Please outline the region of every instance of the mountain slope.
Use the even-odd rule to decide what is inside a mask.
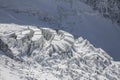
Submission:
[[[111,0],[80,0],[88,4],[93,7],[94,10],[98,10],[103,16],[110,19],[114,22],[118,23],[119,26],[120,24],[120,1],[118,0],[113,0],[115,1]]]

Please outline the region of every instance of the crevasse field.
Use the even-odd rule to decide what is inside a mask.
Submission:
[[[104,18],[102,14],[97,11],[95,11],[88,5],[84,3],[79,0],[9,0],[0,0],[0,80],[57,80],[120,80],[120,61],[119,63],[120,57],[120,49],[119,51],[120,45],[120,27],[115,23],[113,23],[109,18]]]

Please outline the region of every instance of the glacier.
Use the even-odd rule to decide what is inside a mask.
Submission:
[[[120,49],[120,42],[119,44],[120,39],[119,14],[120,13],[119,2],[118,0],[60,0],[0,0],[0,80],[120,80],[120,52],[119,47]]]
[[[96,48],[87,40],[80,37],[77,39],[71,34],[65,31],[61,30],[55,30],[48,28],[40,28],[33,26],[22,26],[14,24],[0,24],[0,80],[51,80],[100,80],[119,80],[120,78],[120,62],[114,61],[105,51],[100,48]]]
[[[10,0],[12,1],[6,0],[0,0],[0,23],[8,24],[15,23],[13,24],[26,25],[31,25],[39,27],[45,27],[55,29],[60,29],[69,32],[75,36],[76,38],[80,36],[81,36],[84,38],[89,40],[95,47],[99,47],[103,49],[111,56],[116,60],[120,60],[119,56],[120,50],[119,51],[120,46],[120,42],[119,44],[120,38],[120,28],[117,24],[112,22],[110,19],[106,18],[105,18],[100,14],[104,14],[108,13],[106,12],[99,13],[99,9],[98,11],[95,11],[91,8],[92,7],[87,5],[80,1],[89,1],[87,0]],[[114,5],[112,9],[112,13],[115,13],[116,15],[110,13],[108,14],[112,14],[107,16],[110,16],[112,18],[111,16],[117,16],[119,13],[119,9],[115,7],[118,7],[120,6],[115,3],[116,5],[113,4],[114,2],[111,2],[111,5]],[[97,0],[98,4],[100,2],[101,4],[97,8],[104,11],[104,7],[106,9],[105,5],[108,5],[107,0],[104,0],[106,1],[102,3],[103,0]],[[92,4],[94,0],[90,0],[90,1]],[[117,17],[116,20],[119,20],[119,17]],[[109,9],[109,4],[108,7]],[[111,1],[113,0],[109,0]]]

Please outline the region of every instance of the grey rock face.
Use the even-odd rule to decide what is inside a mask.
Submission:
[[[88,4],[94,8],[92,9],[98,10],[104,17],[109,18],[114,22],[119,24],[120,26],[120,1],[118,0],[80,0],[86,3],[87,4]]]

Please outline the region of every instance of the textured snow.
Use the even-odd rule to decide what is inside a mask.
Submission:
[[[113,60],[105,51],[99,48],[95,48],[89,41],[84,39],[81,37],[77,39],[73,38],[75,37],[69,33],[62,30],[55,30],[48,28],[38,28],[34,26],[22,26],[14,24],[0,24],[0,33],[4,34],[0,36],[0,41],[0,80],[51,80],[119,80],[120,78],[120,62],[114,61]],[[22,33],[23,37],[21,38],[16,38],[20,36],[19,35],[18,33]],[[11,30],[13,34],[15,35],[11,35]],[[5,29],[4,31],[1,29]],[[6,36],[3,35],[6,34]],[[33,39],[34,36],[34,41]]]
[[[36,25],[37,27],[41,26],[44,27],[48,27],[54,29],[61,29],[67,31],[71,33],[77,37],[81,36],[88,40],[94,45],[103,49],[111,55],[115,60],[119,60],[120,59],[119,57],[120,49],[119,51],[120,43],[118,43],[120,40],[120,35],[119,37],[120,31],[120,27],[115,24],[111,23],[113,22],[109,20],[102,17],[99,12],[92,10],[92,8],[81,2],[80,1],[82,0],[10,0],[12,1],[6,0],[0,0],[0,23],[4,23],[6,24],[13,23],[21,25]],[[98,6],[102,8],[103,6],[101,5]],[[91,0],[93,1],[95,0]],[[99,0],[101,1],[103,0]]]
[[[119,52],[120,44],[118,43],[120,40],[120,28],[115,24],[114,24],[109,20],[102,17],[99,12],[91,10],[91,7],[81,2],[81,0],[9,0],[0,0],[0,80],[120,80],[120,61],[113,61],[119,59]],[[107,52],[111,53],[114,59],[107,53]],[[100,48],[95,48],[92,44],[96,46]],[[102,48],[106,50],[105,51],[101,49]],[[83,36],[83,38],[78,36]],[[93,1],[95,0],[90,0]]]

